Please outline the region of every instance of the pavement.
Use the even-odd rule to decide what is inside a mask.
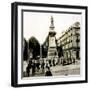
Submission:
[[[64,66],[60,65],[52,66],[50,69],[52,73],[53,76],[62,76],[75,75],[80,75],[80,62],[76,62],[75,64],[66,65]],[[40,69],[39,71],[36,71],[34,76],[30,75],[30,77],[34,77],[45,76],[45,70]]]
[[[70,75],[80,75],[80,64],[73,64],[64,66],[59,65],[61,66],[58,65],[54,67],[51,67],[51,71],[54,77],[55,76],[60,76],[58,75],[62,76],[65,75],[63,76]]]

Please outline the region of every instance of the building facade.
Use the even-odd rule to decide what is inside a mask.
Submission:
[[[72,26],[70,26],[67,30],[63,32],[61,36],[60,36],[58,40],[57,38],[57,44],[58,46],[62,46],[63,52],[63,57],[66,59],[76,59],[74,60],[79,59],[80,59],[80,23],[79,22],[75,22]]]

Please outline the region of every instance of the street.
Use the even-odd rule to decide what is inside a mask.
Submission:
[[[55,76],[59,75],[57,76],[61,75],[59,76],[63,75],[61,76],[65,75],[63,76],[70,75],[80,75],[80,65],[78,64],[79,65],[75,64],[76,65],[72,64],[71,65],[61,66],[59,66],[51,67],[51,71],[54,77]]]
[[[59,65],[54,66],[50,67],[50,69],[53,77],[54,76],[62,76],[75,75],[80,75],[80,61],[76,62],[75,64],[73,63],[68,65],[62,66],[61,64]],[[29,77],[36,77],[45,76],[46,69],[39,68],[41,69],[38,71],[36,69],[35,74],[36,75],[31,75],[31,73]],[[32,72],[31,70],[30,72]]]

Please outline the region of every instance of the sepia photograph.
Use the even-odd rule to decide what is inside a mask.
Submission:
[[[41,11],[35,12],[34,9],[32,13],[32,11],[27,11],[23,10],[23,21],[24,21],[22,26],[23,28],[23,64],[22,68],[23,68],[22,78],[27,77],[28,79],[31,77],[38,77],[45,76],[43,77],[52,76],[63,76],[74,75],[72,76],[80,75],[80,39],[81,21],[81,13],[60,12],[56,13],[51,13],[39,12]]]
[[[52,4],[44,4],[32,3],[28,3],[14,2],[16,3],[12,3],[12,65],[12,73],[11,71],[12,79],[11,77],[12,82],[12,86],[16,87],[19,86],[31,86],[46,85],[63,84],[78,83],[82,83],[87,82],[87,7],[81,6],[60,5]]]

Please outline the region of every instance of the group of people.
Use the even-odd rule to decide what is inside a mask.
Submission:
[[[36,60],[32,59],[33,60],[29,60],[27,65],[26,66],[24,71],[23,74],[24,77],[27,77],[36,75],[36,71],[37,73],[42,72],[42,74],[44,74],[46,76],[52,76],[52,74],[50,68],[50,63],[47,63],[46,61],[46,64],[44,60],[43,59],[41,63],[40,60]]]
[[[50,68],[53,66],[56,66],[58,64],[66,65],[71,63],[75,63],[75,59],[74,58],[72,59],[68,59],[60,58],[60,61],[58,58],[57,61],[53,58],[51,59],[45,60],[47,59],[42,58],[42,60],[38,59],[34,60],[36,59],[29,60],[28,62],[29,63],[23,66],[25,66],[23,74],[24,77],[27,77],[36,75],[36,73],[40,73],[40,71],[42,75],[43,74],[45,76],[52,76],[52,73]],[[26,60],[26,62],[27,62],[27,61]],[[41,61],[41,62],[40,63],[40,61]]]
[[[60,61],[60,64],[64,65],[68,65],[74,63],[75,65],[75,58],[69,58],[65,59],[64,57],[61,57],[59,61]]]

